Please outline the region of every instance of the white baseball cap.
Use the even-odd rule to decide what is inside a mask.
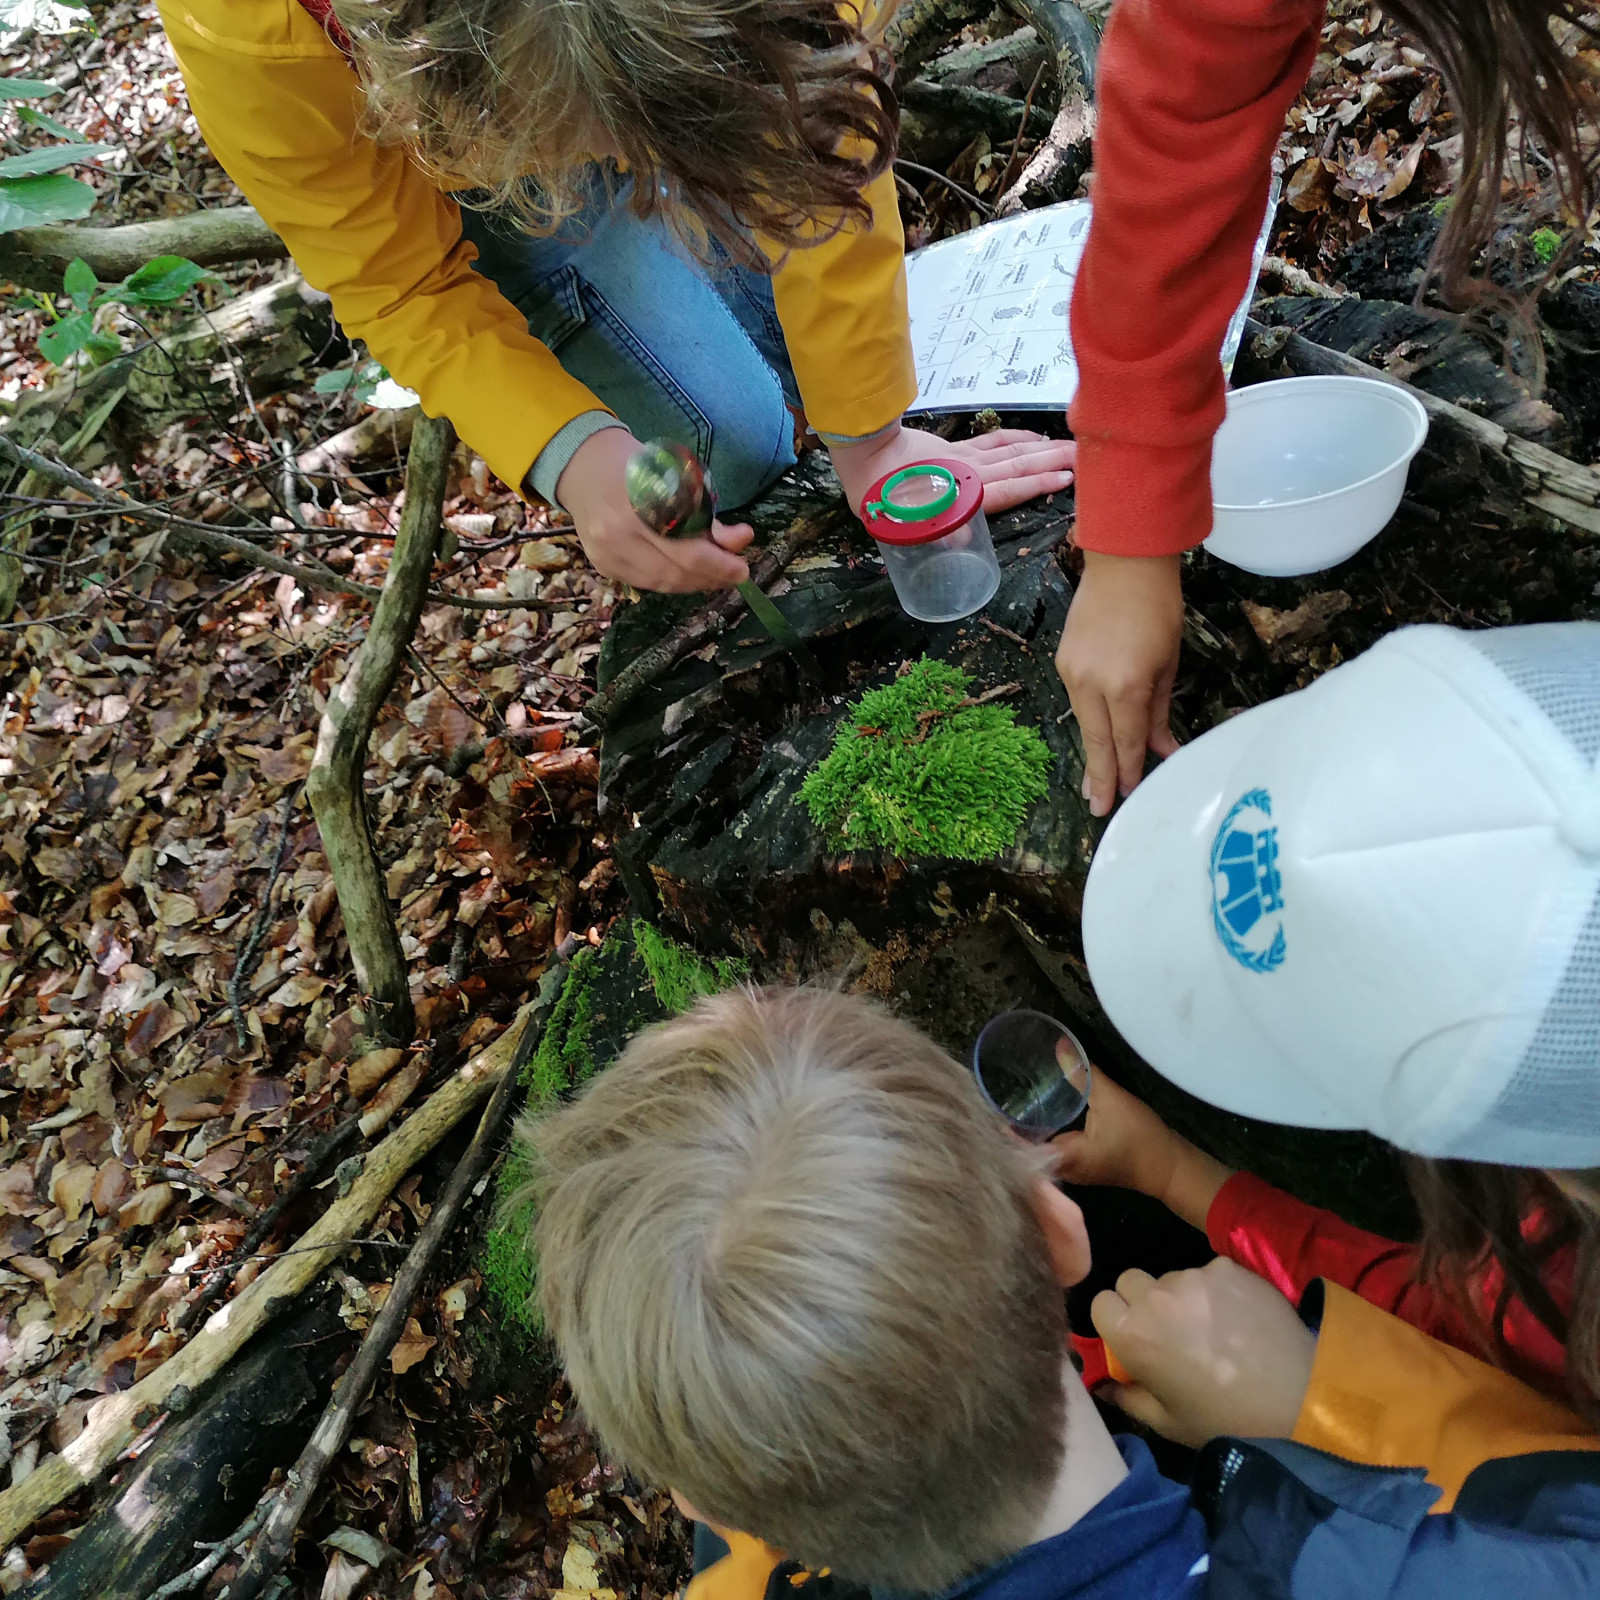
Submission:
[[[1600,1166],[1600,622],[1560,623],[1471,633],[1435,626],[1406,628],[1297,693],[1241,714],[1175,753],[1126,800],[1101,841],[1086,886],[1081,927],[1090,976],[1110,1020],[1153,1068],[1198,1097],[1230,1111],[1300,1127],[1366,1129],[1415,1154],[1557,1168]]]

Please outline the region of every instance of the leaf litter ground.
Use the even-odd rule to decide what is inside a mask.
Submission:
[[[336,1121],[412,1077],[411,1101],[503,1027],[557,945],[599,941],[621,903],[594,812],[595,754],[573,735],[616,592],[588,571],[560,515],[527,510],[463,451],[446,509],[458,548],[435,579],[460,591],[506,588],[559,605],[478,619],[433,607],[376,739],[369,774],[375,827],[418,993],[421,1073],[352,1079],[353,989],[332,883],[300,792],[322,703],[364,627],[364,607],[305,594],[289,579],[174,562],[145,531],[62,517],[36,542],[18,620],[0,639],[0,1471],[13,1483],[72,1438],[98,1396],[133,1382],[180,1345],[182,1311]],[[296,1560],[295,1591],[304,1595],[513,1596],[670,1593],[684,1578],[683,1527],[662,1497],[624,1482],[601,1463],[558,1377],[536,1374],[531,1392],[484,1391],[484,1284],[461,1260],[421,1301]],[[1284,594],[1205,562],[1196,566],[1188,669],[1177,699],[1192,729],[1322,672],[1395,622],[1595,613],[1590,552],[1505,546],[1493,514],[1452,530],[1420,508],[1409,531],[1440,546],[1426,569],[1381,554],[1373,582]],[[1448,191],[1460,147],[1436,73],[1365,5],[1333,5],[1312,84],[1291,113],[1275,254],[1325,280]],[[49,112],[85,137],[124,147],[87,178],[101,191],[100,221],[154,218],[240,198],[201,144],[151,4],[99,8],[94,33],[15,38],[0,53],[0,71],[63,81]],[[96,469],[99,480],[204,519],[274,510],[276,442],[301,450],[361,415],[350,396],[318,396],[309,384],[181,422]],[[398,507],[392,470],[350,476],[330,504],[305,504],[289,542],[355,577],[381,582]],[[337,1279],[345,1325],[359,1332],[422,1217],[440,1175],[430,1166],[406,1181]],[[1508,181],[1500,257],[1515,264],[1568,231],[1536,164],[1526,182]],[[42,387],[52,375],[36,351],[43,313],[13,295],[0,337],[0,404]],[[0,1558],[0,1592],[14,1592],[69,1539],[89,1508],[82,1496]],[[907,224],[917,241],[969,228],[978,216],[945,185],[906,194]],[[948,175],[992,200],[1013,160],[980,138],[949,162]],[[209,297],[266,282],[272,274],[233,268]],[[254,949],[237,1024],[228,987],[245,950]],[[282,1224],[261,1257],[293,1241],[317,1202]],[[1594,275],[1587,245],[1561,268],[1581,283]]]

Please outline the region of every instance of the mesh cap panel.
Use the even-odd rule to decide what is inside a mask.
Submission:
[[[1489,1154],[1497,1128],[1532,1134],[1592,1137],[1600,1144],[1600,893],[1600,887],[1529,1047],[1474,1142]],[[1466,636],[1527,698],[1534,702],[1591,768],[1600,756],[1600,624],[1552,624],[1487,631]]]
[[[1600,623],[1559,623],[1497,629],[1467,634],[1463,637],[1499,668],[1509,681],[1537,705],[1583,757],[1591,765],[1600,754]]]

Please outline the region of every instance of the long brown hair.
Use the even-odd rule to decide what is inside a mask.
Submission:
[[[1568,42],[1592,43],[1600,37],[1581,0],[1384,0],[1384,10],[1415,37],[1442,71],[1451,94],[1463,141],[1462,173],[1455,198],[1437,242],[1433,262],[1447,300],[1463,299],[1474,254],[1491,233],[1509,164],[1513,109],[1555,162],[1561,198],[1581,226],[1597,199],[1594,144],[1597,91],[1580,58],[1563,47]]]
[[[333,0],[366,89],[368,132],[405,150],[445,186],[480,191],[476,202],[510,214],[529,232],[549,232],[585,205],[591,156],[612,157],[632,177],[631,208],[641,216],[666,215],[692,245],[713,236],[741,262],[761,264],[748,236],[758,232],[786,250],[871,212],[861,193],[894,159],[898,113],[880,36],[885,18],[826,0]]]
[[[1422,1218],[1422,1252],[1418,1278],[1444,1291],[1480,1332],[1483,1355],[1518,1376],[1533,1376],[1510,1345],[1506,1323],[1511,1305],[1519,1299],[1565,1349],[1568,1397],[1577,1411],[1600,1426],[1600,1172],[1550,1172],[1482,1163],[1407,1157],[1407,1175]],[[1549,1288],[1549,1269],[1556,1255],[1570,1249],[1574,1254],[1570,1309],[1564,1309]],[[1504,1276],[1495,1302],[1488,1306],[1470,1287],[1473,1278],[1492,1260]]]

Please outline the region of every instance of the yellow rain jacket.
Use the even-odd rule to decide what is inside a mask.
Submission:
[[[541,450],[570,420],[607,408],[528,332],[524,319],[491,281],[472,270],[476,248],[463,239],[459,207],[397,149],[381,147],[357,131],[363,96],[354,69],[297,0],[158,0],[161,17],[186,80],[190,104],[213,154],[287,246],[309,284],[329,294],[340,325],[419,398],[429,415],[446,416],[501,479],[518,488]],[[781,253],[761,241],[776,266],[774,297],[809,424],[822,434],[858,438],[894,423],[916,394],[907,315],[903,239],[892,174],[886,172],[866,191],[875,222],[851,225],[818,246]]]

